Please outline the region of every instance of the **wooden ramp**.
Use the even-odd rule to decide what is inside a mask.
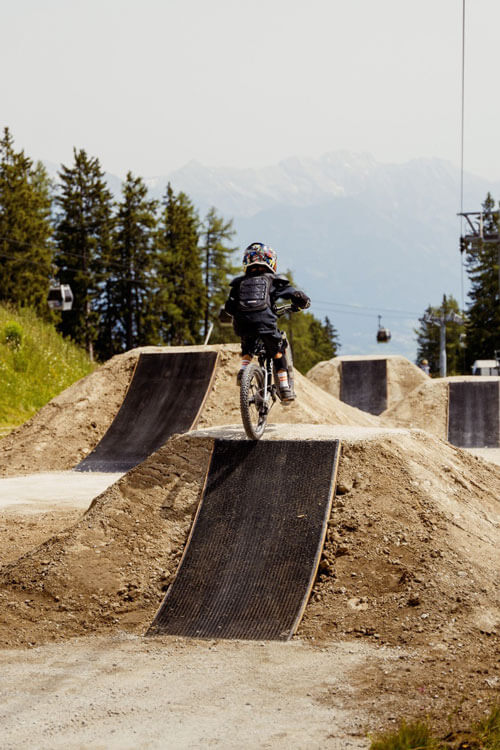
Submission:
[[[363,359],[361,360],[342,360],[341,367],[340,400],[363,411],[376,415],[380,414],[387,409],[387,359]]]
[[[163,445],[173,434],[185,432],[194,427],[210,389],[214,377],[218,354],[212,351],[206,352],[192,352],[153,353],[141,354],[122,405],[110,427],[98,445],[75,469],[79,471],[114,472],[125,472],[137,465]]]
[[[477,382],[469,381],[449,383],[448,430],[448,441],[457,447],[500,447],[500,439],[499,381],[482,381],[479,376]]]
[[[335,487],[340,448],[339,441],[258,441],[216,440],[203,495],[177,574],[149,630],[148,635],[166,634],[204,638],[289,640],[294,633],[300,621],[315,579],[325,538]]]

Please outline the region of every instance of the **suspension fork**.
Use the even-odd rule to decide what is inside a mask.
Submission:
[[[259,363],[264,373],[263,396],[263,403],[265,407],[268,407],[270,398],[271,390],[270,385],[272,381],[272,364],[270,360],[267,359]]]
[[[269,403],[271,395],[273,376],[272,372],[273,364],[271,359],[267,359],[265,365],[265,401],[266,405]]]

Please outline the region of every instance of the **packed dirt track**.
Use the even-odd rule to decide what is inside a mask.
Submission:
[[[365,728],[381,726],[388,716],[429,714],[442,722],[452,709],[465,717],[480,714],[487,702],[496,696],[500,679],[498,566],[500,538],[500,468],[421,431],[352,426],[300,425],[271,425],[264,440],[340,440],[342,444],[337,490],[318,576],[296,637],[314,648],[336,649],[338,644],[350,643],[355,654],[366,648],[372,656],[350,674],[350,690]],[[0,568],[1,643],[4,648],[29,647],[86,635],[144,635],[173,578],[201,495],[214,439],[243,439],[241,426],[210,428],[171,438],[162,448],[103,492],[76,522]],[[337,694],[331,695],[331,705],[337,705]]]

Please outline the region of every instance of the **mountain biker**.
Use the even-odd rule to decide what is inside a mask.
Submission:
[[[274,369],[279,380],[279,394],[282,401],[289,402],[295,399],[293,387],[293,367],[288,364],[285,350],[287,345],[277,327],[277,316],[274,311],[274,305],[278,298],[289,299],[298,308],[307,309],[310,305],[310,298],[302,291],[295,289],[284,275],[276,275],[277,261],[276,251],[259,241],[248,246],[244,252],[243,261],[244,274],[237,277],[231,282],[229,297],[225,304],[225,309],[233,318],[233,326],[236,333],[241,339],[242,355],[241,367],[237,376],[237,383],[241,382],[241,377],[252,358],[257,338],[263,341],[267,355],[273,358]]]
[[[420,368],[422,371],[428,375],[430,375],[430,368],[429,363],[427,359],[423,359],[420,364]]]

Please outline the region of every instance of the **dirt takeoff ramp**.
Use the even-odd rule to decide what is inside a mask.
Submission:
[[[357,408],[375,415],[381,414],[387,407],[387,360],[383,359],[342,360],[341,369],[341,376],[340,399],[346,403]]]
[[[174,434],[188,431],[194,427],[209,391],[215,372],[218,353],[211,351],[156,354],[140,354],[128,391],[122,405],[110,427],[96,447],[75,469],[79,471],[125,472],[137,465],[154,452]]]
[[[203,495],[178,572],[149,630],[148,635],[166,634],[202,638],[289,640],[300,622],[315,579],[326,532],[335,486],[340,447],[339,440],[315,441],[250,441],[216,440]]]
[[[476,382],[466,381],[464,382],[450,382],[449,387],[448,430],[448,441],[456,446],[469,448],[476,447],[496,447],[500,446],[499,391],[499,382]]]

